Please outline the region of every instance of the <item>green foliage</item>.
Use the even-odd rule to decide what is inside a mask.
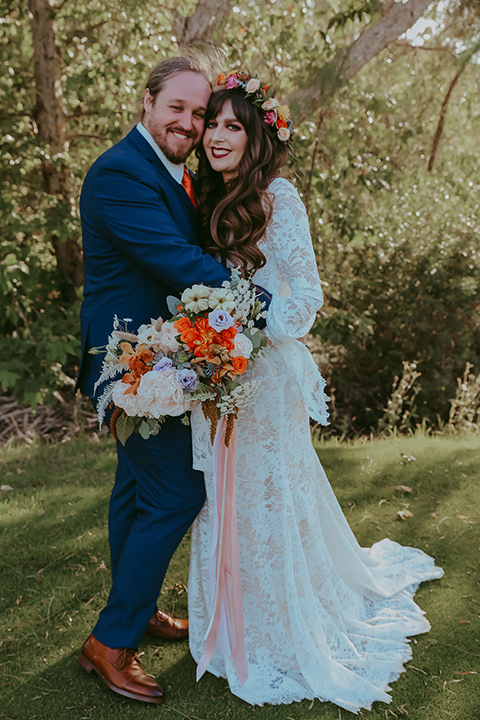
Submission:
[[[478,432],[480,429],[480,373],[476,376],[470,372],[473,366],[467,362],[463,376],[457,379],[457,389],[455,397],[451,402],[449,416],[448,429],[458,432]]]
[[[418,397],[420,416],[435,420],[436,415],[446,416],[449,400],[453,396],[456,380],[467,360],[480,362],[480,346],[478,340],[480,297],[478,234],[480,228],[477,222],[466,223],[462,211],[458,215],[454,208],[465,208],[465,197],[456,185],[446,186],[444,179],[424,178],[415,187],[397,188],[370,210],[365,236],[357,233],[350,242],[342,221],[340,232],[345,236],[342,262],[328,278],[329,286],[327,292],[329,305],[316,328],[324,343],[345,346],[347,355],[342,366],[332,372],[332,381],[337,391],[337,398],[364,428],[372,427],[384,406],[395,374],[401,373],[402,360],[416,361],[422,374],[422,391]]]
[[[479,324],[480,286],[478,168],[475,161],[475,138],[480,129],[473,107],[477,81],[476,70],[468,68],[456,92],[455,106],[447,117],[445,133],[433,174],[425,170],[443,96],[457,68],[455,64],[439,67],[445,55],[403,48],[376,58],[351,85],[341,91],[325,113],[319,131],[314,124],[304,123],[298,149],[298,165],[307,169],[315,152],[312,174],[303,171],[301,179],[307,201],[321,277],[325,280],[326,303],[314,331],[323,343],[324,369],[335,392],[336,414],[334,430],[363,432],[375,430],[389,402],[394,376],[402,376],[402,362],[416,362],[422,374],[415,412],[409,414],[410,427],[423,420],[436,424],[439,416],[446,422],[450,399],[455,395],[456,381],[468,361],[480,366]],[[390,72],[382,78],[381,70],[389,60]]]
[[[320,31],[320,34],[325,41],[328,42],[328,33],[345,29],[348,23],[356,21],[360,22],[377,14],[381,9],[381,4],[380,0],[367,0],[367,2],[353,2],[350,7],[341,12],[335,13],[329,20],[326,27],[326,31]]]

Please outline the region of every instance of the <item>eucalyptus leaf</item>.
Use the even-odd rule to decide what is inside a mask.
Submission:
[[[262,333],[258,332],[259,333],[252,334],[254,335],[250,338],[253,346],[254,351],[258,351],[262,345],[262,338],[266,338]]]
[[[146,440],[150,437],[150,430],[148,422],[147,421],[143,420],[139,427],[138,431],[142,438]]]
[[[127,440],[130,436],[135,430],[135,422],[133,418],[123,413],[118,417],[115,426],[116,434],[118,439],[124,447]]]
[[[181,303],[180,299],[173,296],[167,296],[166,300],[168,309],[170,313],[175,317],[178,313],[178,307]]]

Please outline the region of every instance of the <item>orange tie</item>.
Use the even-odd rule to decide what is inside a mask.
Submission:
[[[197,208],[197,202],[190,173],[189,172],[186,166],[184,166],[184,171],[182,180],[182,184],[194,207]]]

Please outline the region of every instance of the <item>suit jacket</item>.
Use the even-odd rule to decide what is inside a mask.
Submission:
[[[165,300],[168,295],[177,295],[195,283],[218,286],[231,275],[225,267],[203,252],[199,244],[199,227],[196,212],[183,186],[175,181],[147,141],[134,127],[126,137],[99,157],[88,172],[83,185],[80,202],[82,224],[85,273],[84,299],[81,310],[82,355],[76,387],[88,396],[93,397],[93,387],[99,376],[103,355],[88,355],[89,347],[105,345],[113,327],[113,316],[131,318],[128,328],[134,333],[141,324],[159,316],[170,317]]]

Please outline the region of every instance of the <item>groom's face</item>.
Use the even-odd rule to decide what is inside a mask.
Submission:
[[[178,73],[170,78],[165,82],[161,91],[154,97],[146,90],[144,101],[145,114],[142,120],[143,124],[168,159],[175,164],[183,163],[200,141],[204,127],[204,118],[207,105],[211,92],[210,86],[202,74],[188,71]]]

